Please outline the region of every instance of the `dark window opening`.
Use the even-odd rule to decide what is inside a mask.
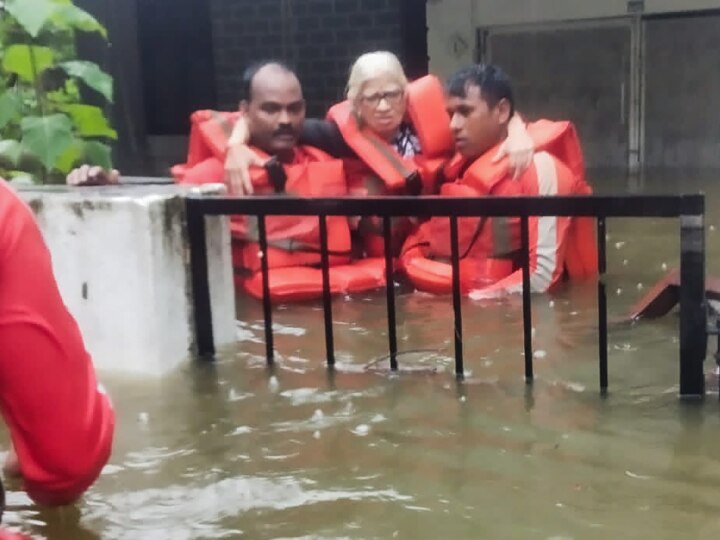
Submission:
[[[209,3],[205,0],[143,0],[137,3],[142,82],[147,132],[152,135],[186,135],[189,131],[189,116],[194,110],[216,107],[213,53]]]
[[[427,74],[429,65],[427,38],[426,0],[401,0],[402,40],[402,59],[408,79],[412,80]]]

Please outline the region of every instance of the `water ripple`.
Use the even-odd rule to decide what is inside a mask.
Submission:
[[[228,531],[221,521],[249,511],[266,510],[283,510],[330,502],[347,501],[410,502],[413,498],[392,489],[315,489],[311,480],[288,477],[273,479],[244,476],[224,479],[208,485],[192,487],[179,485],[141,490],[130,493],[121,493],[109,496],[91,510],[91,514],[112,515],[114,520],[105,530],[103,537],[110,540],[150,539],[183,540],[200,537],[207,538],[231,538],[243,534],[240,530]],[[102,506],[111,507],[114,511],[108,512]]]
[[[150,470],[158,468],[159,465],[173,458],[182,458],[196,453],[196,449],[187,448],[183,448],[175,450],[171,450],[165,447],[151,447],[138,451],[128,453],[123,465],[129,469],[142,470]]]

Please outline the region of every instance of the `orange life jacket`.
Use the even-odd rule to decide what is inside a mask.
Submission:
[[[355,151],[360,160],[348,160],[347,166],[349,193],[362,195],[389,193],[404,193],[417,194],[421,192],[430,193],[434,187],[435,175],[453,149],[453,140],[445,108],[445,99],[442,85],[436,77],[428,75],[406,85],[407,117],[411,123],[419,140],[422,154],[411,158],[404,158],[390,145],[368,129],[361,127],[348,100],[331,107],[327,114],[327,118],[337,124],[346,143]]]
[[[466,292],[475,288],[484,288],[509,277],[517,267],[520,244],[519,218],[459,218],[458,223],[458,243],[460,258],[461,291]],[[540,188],[548,181],[539,174],[548,174],[548,170],[539,172],[534,163],[553,163],[550,155],[537,152],[533,165],[517,180],[510,179],[506,161],[491,163],[497,149],[493,149],[481,156],[458,178],[464,160],[456,156],[444,169],[445,178],[457,178],[453,183],[442,185],[441,194],[448,196],[508,196],[545,194]],[[449,261],[451,251],[448,218],[433,218],[421,226],[406,242],[401,259],[404,270],[418,289],[438,293],[450,292],[452,285],[452,273]],[[582,154],[574,128],[571,123],[543,121],[528,125],[528,131],[536,142],[541,141],[563,157],[569,166],[559,163],[549,174],[553,177],[551,182],[555,195],[586,194],[592,191],[585,181]],[[558,230],[557,259],[572,279],[596,274],[597,262],[595,244],[594,220],[559,218],[554,230]]]
[[[575,177],[575,184],[571,190],[571,194],[582,195],[591,195],[593,191],[586,178],[583,153],[574,124],[568,121],[556,122],[545,120],[539,120],[526,125],[528,132],[536,145],[536,151],[546,151],[568,167]],[[570,279],[583,279],[596,276],[598,271],[596,220],[590,216],[571,219],[567,240],[567,251],[565,257],[565,268]]]
[[[227,148],[227,143],[235,123],[240,116],[241,112],[221,112],[210,110],[198,110],[191,115],[191,130],[189,138],[188,154],[186,163],[173,166],[170,171],[176,182],[193,184],[214,183],[224,183],[224,161]]]
[[[584,159],[579,139],[574,124],[569,121],[553,121],[541,119],[525,124],[528,134],[535,144],[536,152],[544,151],[556,158],[567,167],[575,175],[579,182],[586,183]]]
[[[458,219],[458,250],[461,261],[461,289],[466,292],[480,284],[490,283],[510,274],[514,266],[513,261],[520,247],[519,220],[515,218],[464,217]],[[449,262],[451,255],[450,232],[450,219],[445,217],[434,217],[421,225],[416,233],[407,238],[401,257],[401,264],[410,279],[419,289],[437,293],[449,293],[452,285],[452,274]],[[440,195],[454,197],[512,196],[522,194],[521,184],[509,177],[506,159],[492,164],[497,148],[485,153],[460,174],[466,160],[457,156],[445,167],[444,178],[458,178],[453,182],[441,185]]]
[[[281,170],[285,177],[283,185],[276,185],[278,181],[272,181],[266,168],[252,167],[250,173],[255,193],[261,195],[276,193],[300,197],[343,197],[347,192],[342,162],[313,147],[297,147],[297,163],[282,166]],[[321,259],[320,248],[319,218],[314,216],[267,216],[266,223],[269,268],[319,264]],[[257,217],[233,216],[231,222],[231,231],[234,243],[243,243],[242,260],[236,260],[236,265],[252,272],[260,270],[261,264],[257,239]],[[351,249],[349,228],[347,218],[340,216],[327,216],[328,246],[331,264],[343,264],[349,262]],[[270,157],[253,147],[256,153],[266,159]]]
[[[267,216],[266,223],[268,244],[269,290],[273,302],[291,302],[320,298],[323,293],[322,271],[318,267],[321,262],[319,219],[313,216]],[[251,178],[256,194],[264,194],[280,191],[294,196],[309,197],[337,197],[345,195],[347,188],[341,162],[312,147],[302,147],[301,151],[309,158],[300,163],[282,166],[287,178],[283,188],[271,180],[266,168],[251,168]],[[342,216],[327,216],[330,293],[357,293],[385,286],[384,260],[379,258],[350,262],[351,243],[348,219]],[[257,242],[257,217],[233,216],[231,223],[234,266],[236,270],[236,284],[258,299],[263,298],[263,285],[259,244]],[[262,152],[252,149],[265,158]]]
[[[268,273],[270,297],[272,301],[278,303],[303,301],[321,298],[323,294],[323,283],[322,272],[320,268],[305,266],[274,268]],[[385,286],[385,263],[383,258],[368,258],[351,263],[333,266],[329,267],[329,282],[331,294],[350,294],[361,293]],[[236,285],[241,287],[252,296],[258,299],[263,299],[263,284],[261,272],[257,272],[243,280],[236,279]]]

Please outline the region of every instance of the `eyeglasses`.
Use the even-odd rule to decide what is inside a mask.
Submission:
[[[378,107],[383,99],[391,106],[397,105],[400,102],[404,95],[404,91],[400,89],[390,91],[374,93],[375,94],[361,96],[361,100],[366,104],[375,108]]]

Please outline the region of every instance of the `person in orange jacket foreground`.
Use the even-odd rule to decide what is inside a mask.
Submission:
[[[97,478],[110,456],[114,431],[115,415],[109,398],[97,382],[91,358],[85,348],[79,328],[64,304],[53,275],[50,255],[31,211],[4,181],[0,179],[0,412],[9,430],[12,444],[4,466],[6,476],[20,476],[24,488],[33,500],[42,505],[62,505],[74,502]]]
[[[582,154],[572,127],[550,122],[538,122],[530,127],[541,140],[558,140],[554,134],[558,129],[564,132],[562,154],[571,168],[545,151],[535,153],[530,167],[515,181],[508,172],[507,165],[493,159],[507,136],[509,123],[514,114],[515,107],[510,80],[500,68],[490,65],[473,65],[460,70],[450,78],[447,87],[448,110],[457,154],[444,170],[446,181],[441,187],[440,195],[471,197],[534,195],[552,196],[557,195],[587,194],[592,191],[584,179]],[[460,218],[458,232],[461,263],[461,289],[475,299],[522,291],[522,270],[519,265],[520,247],[520,223],[518,218],[479,218]],[[567,271],[571,278],[593,275],[597,268],[593,220],[578,220],[565,217],[530,217],[529,224],[531,286],[533,292],[545,292],[558,283]],[[452,283],[450,263],[449,219],[437,217],[426,221],[406,242],[400,259],[406,273],[417,289],[438,293],[450,292]]]
[[[334,197],[347,195],[347,184],[342,162],[313,147],[297,144],[305,117],[305,104],[300,83],[294,72],[280,62],[260,62],[249,68],[244,75],[244,97],[239,112],[246,118],[252,152],[262,158],[262,166],[250,166],[248,189],[257,194],[290,194],[303,197]],[[289,301],[316,298],[322,295],[322,273],[318,266],[321,261],[319,219],[313,216],[270,216],[266,218],[269,249],[266,255],[270,269],[269,280],[271,298],[278,301]],[[221,181],[225,173],[216,155],[227,142],[228,133],[223,130],[223,122],[233,120],[233,114],[222,115],[213,111],[200,111],[194,114],[188,162],[172,169],[177,182],[190,184]],[[327,216],[331,292],[353,293],[384,286],[384,261],[380,259],[351,262],[351,241],[348,219],[341,216]],[[255,218],[234,215],[232,219],[233,255],[238,283],[255,297],[262,298],[261,256],[258,243],[258,224]]]

